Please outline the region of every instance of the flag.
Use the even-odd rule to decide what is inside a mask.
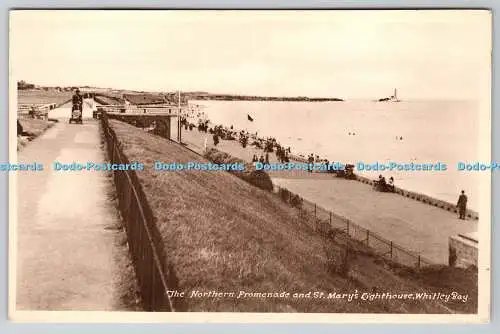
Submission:
[[[249,115],[247,113],[247,116],[248,120],[253,122],[253,118]]]

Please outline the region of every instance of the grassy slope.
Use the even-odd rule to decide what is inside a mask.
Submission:
[[[122,102],[117,96],[117,98],[110,96],[99,95],[95,97],[96,102],[100,104],[107,105],[111,105],[122,104]]]
[[[34,138],[38,136],[43,133],[43,132],[54,124],[54,122],[41,119],[36,119],[24,118],[26,119],[21,119],[19,120],[23,128],[24,133],[28,136]]]
[[[367,292],[371,291],[412,293],[421,291],[440,292],[437,285],[421,277],[415,278],[410,274],[398,275],[394,269],[377,259],[355,242],[351,247],[351,268],[347,277],[330,272],[326,254],[341,254],[345,243],[352,243],[346,239],[333,242],[312,231],[308,225],[298,222],[296,210],[281,202],[277,196],[251,186],[233,175],[222,171],[203,171],[161,172],[151,170],[150,166],[157,160],[168,162],[208,161],[174,143],[144,132],[130,125],[117,121],[109,120],[122,144],[124,151],[131,161],[145,162],[146,170],[137,173],[156,218],[169,258],[175,269],[181,289],[187,292],[194,290],[228,292],[244,290],[250,292],[304,292],[315,291],[347,293],[356,291]],[[325,299],[223,299],[196,298],[187,300],[190,311],[299,312],[445,313],[449,310],[436,302],[368,301],[355,300],[351,302]],[[475,304],[469,303],[466,309],[457,309],[464,312],[475,312]],[[468,287],[457,287],[459,292],[467,291]]]
[[[32,119],[27,118],[19,120],[23,128],[23,136],[18,136],[17,150],[19,151],[22,147],[26,146],[29,142],[39,136],[49,128],[56,124],[52,121],[50,121],[39,119]]]
[[[58,103],[56,104],[62,103],[70,99],[73,93],[71,92],[44,91],[42,90],[17,90],[18,98],[18,104],[39,104]]]
[[[146,93],[142,94],[125,94],[125,98],[129,100],[132,104],[142,104],[155,103],[160,101],[164,103],[165,101],[164,97],[162,95],[158,94],[149,93]]]
[[[72,92],[42,91],[44,90],[17,90],[18,98],[18,104],[42,104],[55,103],[60,104],[70,99],[72,95]],[[40,135],[49,128],[54,125],[54,122],[40,119],[23,118],[19,119],[24,131],[25,137],[18,137],[18,145],[17,149],[19,150],[27,144],[27,143]]]

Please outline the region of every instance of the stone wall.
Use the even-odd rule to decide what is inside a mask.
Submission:
[[[458,209],[455,203],[451,203],[443,200],[437,199],[427,195],[413,191],[409,191],[396,186],[395,187],[395,193],[408,198],[448,211],[458,214]],[[365,176],[357,175],[356,173],[356,180],[362,183],[373,186],[375,181]],[[478,212],[468,209],[467,208],[466,215],[469,219],[475,220],[479,220]],[[307,159],[296,155],[290,154],[289,156],[292,160],[304,163],[308,163]]]
[[[478,241],[465,235],[457,235],[449,237],[449,265],[457,267],[466,268],[472,266],[477,267],[478,263]]]
[[[412,191],[409,191],[395,186],[395,193],[408,198],[445,210],[456,213],[458,214],[458,210],[455,204],[447,202],[443,200],[437,199],[427,195]],[[374,182],[375,181],[363,176],[356,175],[356,179],[360,182],[374,186]],[[478,212],[468,209],[467,208],[466,214],[468,218],[475,220],[479,219]]]

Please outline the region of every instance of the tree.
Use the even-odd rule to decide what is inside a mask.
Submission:
[[[17,82],[17,86],[18,90],[31,89],[32,89],[36,86],[34,84],[30,84],[23,80]]]

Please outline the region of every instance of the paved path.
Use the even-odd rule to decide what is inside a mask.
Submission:
[[[456,214],[395,194],[375,192],[371,186],[359,182],[342,179],[322,173],[311,173],[299,171],[292,172],[269,172],[274,183],[287,188],[291,191],[325,208],[350,219],[357,224],[368,229],[397,244],[422,255],[435,263],[448,264],[448,244],[449,236],[477,231],[478,221],[468,220],[464,222],[458,219]],[[253,154],[262,155],[264,151],[251,147],[243,148],[237,141],[223,141],[215,148],[250,162]],[[201,151],[207,137],[207,147],[213,147],[213,141],[211,136],[197,131],[187,131],[183,129],[183,142],[193,149]],[[277,162],[275,155],[271,153],[270,162]]]
[[[119,220],[112,197],[112,179],[103,172],[57,172],[52,169],[53,162],[93,161],[105,162],[105,155],[100,143],[98,122],[92,119],[92,111],[87,104],[84,111],[84,125],[68,124],[70,109],[67,105],[50,112],[49,117],[61,120],[57,124],[25,147],[19,154],[18,162],[36,162],[44,164],[44,172],[19,173],[17,178],[18,200],[17,243],[17,310],[111,310],[124,309],[121,290],[124,284],[124,270],[127,266],[128,259],[123,240],[124,232],[118,229]]]

